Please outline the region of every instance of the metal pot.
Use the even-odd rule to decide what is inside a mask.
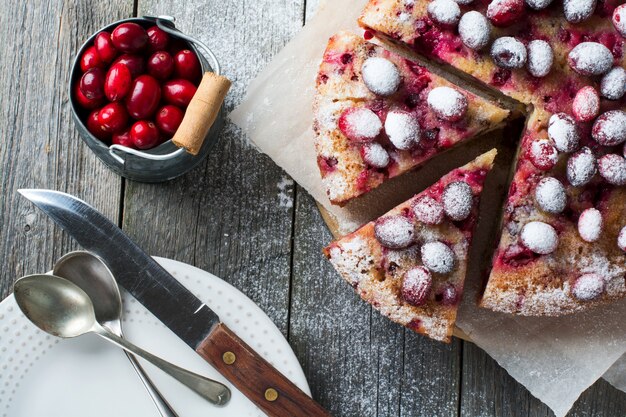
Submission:
[[[118,145],[109,146],[91,134],[84,123],[89,112],[81,108],[74,97],[72,88],[82,75],[82,71],[80,67],[80,58],[86,49],[93,44],[96,35],[102,31],[111,31],[118,25],[125,22],[134,22],[146,28],[156,25],[172,37],[177,38],[186,43],[191,50],[198,56],[201,66],[202,72],[210,71],[220,75],[219,63],[209,48],[201,42],[175,29],[173,18],[168,16],[151,17],[145,16],[140,18],[132,18],[120,20],[102,28],[91,36],[87,40],[81,47],[73,62],[68,87],[68,93],[71,105],[72,115],[81,138],[104,164],[117,174],[129,179],[142,182],[163,182],[177,177],[189,171],[199,164],[208,154],[213,145],[218,141],[219,135],[224,123],[224,108],[222,107],[215,122],[207,135],[199,153],[195,156],[176,146],[169,140],[152,149],[145,151],[141,151]],[[209,57],[211,63],[198,51],[199,46]]]

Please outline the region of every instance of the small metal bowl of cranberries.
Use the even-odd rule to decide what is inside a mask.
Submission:
[[[82,138],[94,153],[112,170],[123,177],[142,182],[161,182],[175,178],[190,170],[203,160],[217,140],[224,118],[222,106],[196,156],[178,147],[171,140],[181,123],[187,108],[205,72],[213,72],[219,76],[219,63],[211,51],[199,41],[177,30],[171,17],[161,16],[124,19],[104,27],[89,38],[81,47],[73,63],[69,83],[69,94],[74,121]],[[198,47],[206,53],[211,63],[199,51]]]

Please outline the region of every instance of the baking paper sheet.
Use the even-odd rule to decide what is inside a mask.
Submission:
[[[464,298],[456,325],[531,392],[552,409],[557,417],[564,416],[582,392],[607,372],[607,379],[616,387],[626,391],[626,326],[622,318],[626,316],[626,301],[613,304],[609,308],[558,318],[539,318],[517,317],[480,309],[476,305],[497,228],[492,219],[499,209],[498,194],[503,192],[512,154],[505,146],[499,157],[500,165],[495,167],[490,190],[481,203],[481,216],[474,242]],[[449,170],[464,163],[502,141],[510,140],[507,133],[491,134],[472,142],[472,146],[459,148],[435,159],[424,168],[395,179],[343,208],[331,205],[324,191],[316,161],[312,123],[312,104],[316,74],[328,37],[344,28],[357,30],[356,19],[367,0],[334,0],[321,4],[317,14],[272,61],[249,86],[246,98],[230,115],[231,120],[238,125],[257,148],[269,156],[304,188],[335,218],[337,231],[345,233],[378,216],[435,181]],[[624,358],[609,369],[624,353]],[[319,242],[322,247],[329,242]]]

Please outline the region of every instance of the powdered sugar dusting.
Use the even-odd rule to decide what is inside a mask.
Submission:
[[[375,168],[385,168],[390,163],[390,158],[388,153],[378,142],[373,142],[368,144],[363,145],[362,150],[363,158],[366,163],[371,166]]]
[[[566,20],[572,23],[578,23],[583,21],[589,18],[593,13],[595,9],[596,5],[596,0],[563,0],[563,7],[564,13]]]
[[[600,98],[598,93],[594,87],[590,86],[585,86],[577,92],[572,104],[573,113],[576,120],[583,122],[590,122],[598,116],[600,109]]]
[[[614,26],[619,33],[624,37],[626,37],[626,4],[622,4],[615,9],[612,16],[612,21]]]
[[[378,95],[387,96],[393,94],[399,87],[401,80],[400,73],[394,63],[384,58],[378,57],[371,57],[366,60],[362,67],[362,78],[369,90]]]
[[[554,228],[550,225],[546,223],[537,221],[533,221],[526,224],[522,229],[520,234],[520,238],[522,242],[527,248],[536,253],[544,255],[551,253],[558,247],[558,237]]]
[[[459,35],[463,43],[468,47],[474,50],[479,50],[487,46],[489,42],[491,34],[491,27],[486,17],[479,12],[475,11],[469,11],[461,17],[458,27]]]
[[[558,152],[552,143],[552,142],[546,139],[539,139],[534,141],[533,141],[530,147],[530,154],[529,156],[531,161],[536,168],[543,170],[548,170],[554,167],[558,159]]]
[[[572,286],[572,295],[582,301],[590,301],[597,298],[604,292],[605,286],[604,278],[600,275],[595,273],[581,275]]]
[[[562,212],[565,208],[567,201],[565,189],[562,183],[558,179],[551,177],[547,177],[540,180],[535,190],[535,198],[540,208],[545,212],[557,214]]]
[[[601,176],[610,184],[621,186],[626,184],[626,159],[620,155],[614,154],[607,154],[598,159],[598,170]]]
[[[384,217],[377,220],[375,226],[375,236],[381,245],[391,249],[400,249],[405,248],[414,243],[415,233],[414,226],[412,222],[404,216],[396,215]]]
[[[618,235],[617,243],[619,248],[623,251],[626,252],[626,226],[624,226],[620,231]]]
[[[342,132],[351,140],[361,142],[371,141],[378,136],[382,129],[382,123],[378,116],[372,110],[365,108],[350,108],[343,113],[339,120],[339,126]]]
[[[432,277],[430,271],[423,267],[418,266],[410,269],[404,274],[402,282],[401,292],[405,301],[415,306],[423,305],[427,301],[432,285]]]
[[[527,66],[530,73],[535,77],[544,77],[550,73],[554,60],[554,54],[549,43],[543,40],[533,40],[527,45],[528,61]]]
[[[459,5],[454,0],[432,0],[427,7],[428,14],[431,19],[439,24],[451,26],[456,24],[459,20],[461,13]]]
[[[416,146],[420,141],[421,132],[419,123],[416,117],[410,113],[403,111],[390,111],[387,115],[385,122],[385,131],[391,142],[397,149],[404,150],[408,150]]]
[[[613,62],[613,56],[610,50],[603,44],[596,42],[582,42],[573,48],[569,53],[568,58],[568,62],[571,68],[583,75],[602,75],[611,69]]]
[[[442,195],[442,199],[444,210],[447,216],[456,221],[463,220],[468,217],[471,212],[473,201],[473,196],[471,188],[468,184],[462,181],[457,181],[449,184],[445,187]]]
[[[526,4],[531,8],[535,10],[540,10],[544,9],[551,4],[553,0],[526,0]]]
[[[453,88],[443,86],[441,87],[437,87],[431,90],[428,95],[427,100],[429,106],[439,117],[449,121],[457,121],[464,117],[467,111],[468,103],[466,97],[461,93]]]
[[[578,231],[581,238],[587,242],[594,242],[599,239],[602,231],[603,223],[602,215],[600,211],[594,208],[588,208],[581,213],[578,222]]]
[[[414,204],[413,211],[417,219],[423,223],[432,225],[439,224],[444,220],[444,210],[443,205],[431,197],[426,195],[418,198]]]
[[[597,118],[592,128],[592,135],[593,139],[600,144],[606,146],[613,146],[626,142],[626,112],[622,110],[612,110],[604,113]]]
[[[500,67],[510,69],[521,68],[526,64],[527,58],[527,51],[525,45],[520,41],[512,37],[501,37],[496,39],[492,45],[490,53],[496,64]]]
[[[558,151],[570,153],[574,151],[578,148],[580,139],[580,133],[573,118],[565,113],[558,113],[550,116],[548,127],[548,136],[554,143]]]
[[[455,256],[453,251],[445,244],[438,241],[425,243],[421,248],[421,257],[424,264],[428,269],[434,272],[442,274],[448,274],[454,269],[455,263]]]
[[[334,266],[352,285],[356,285],[360,281],[363,275],[359,272],[364,269],[368,269],[373,260],[366,241],[357,236],[353,239],[341,241],[338,246],[334,246],[329,250],[330,260]]]
[[[613,67],[608,73],[604,75],[601,81],[600,91],[603,97],[612,100],[618,100],[626,94],[626,70],[622,67]],[[626,21],[626,16],[623,17]]]
[[[579,152],[571,156],[567,163],[567,177],[570,184],[577,187],[585,184],[589,182],[597,172],[597,163],[596,158],[591,149],[587,147],[583,147]]]

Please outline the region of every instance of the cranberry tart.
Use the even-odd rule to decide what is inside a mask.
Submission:
[[[368,223],[356,231],[332,243],[323,251],[340,274],[358,293],[361,297],[390,319],[415,331],[437,340],[449,342],[451,337],[464,284],[469,249],[477,217],[479,200],[485,178],[492,166],[497,151],[492,150],[464,166],[450,172],[429,188],[396,207],[378,219]]]
[[[503,215],[502,233],[481,305],[494,310],[518,314],[556,316],[581,310],[626,296],[626,247],[626,164],[624,144],[626,140],[626,60],[624,56],[626,7],[621,0],[590,1],[500,0],[449,1],[371,0],[360,18],[361,25],[385,39],[432,58],[482,82],[485,90],[496,89],[530,107],[531,111],[520,143],[519,154]]]
[[[337,205],[344,205],[352,199],[378,186],[386,180],[404,173],[454,145],[500,126],[509,115],[508,111],[449,82],[416,63],[369,42],[350,32],[341,32],[331,38],[324,54],[317,78],[317,92],[314,103],[314,125],[318,163],[330,201]]]

